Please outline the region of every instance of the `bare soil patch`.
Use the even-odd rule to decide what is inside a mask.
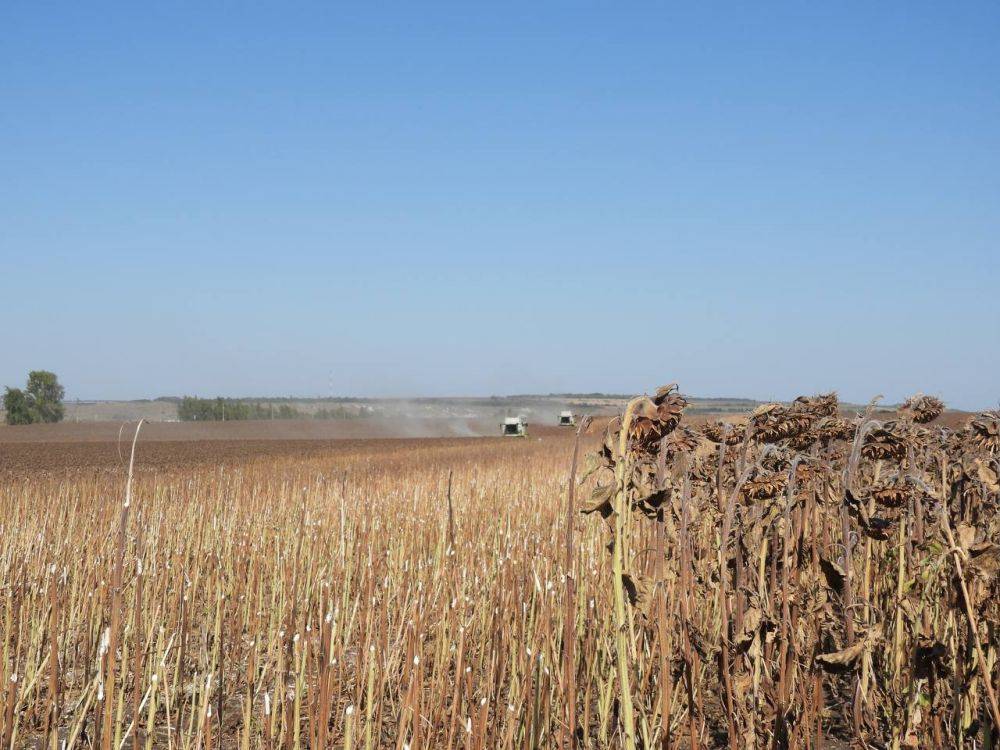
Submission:
[[[319,421],[291,420],[196,423],[146,423],[141,430],[136,460],[137,471],[156,470],[202,465],[230,465],[268,458],[307,458],[361,454],[376,456],[409,449],[459,446],[470,442],[521,441],[497,436],[498,427],[484,420],[367,420]],[[126,462],[135,423],[96,422],[0,427],[0,475],[86,470],[120,470]],[[531,426],[528,441],[571,440],[575,431],[548,426]]]

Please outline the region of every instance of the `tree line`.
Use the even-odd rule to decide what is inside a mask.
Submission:
[[[233,421],[271,419],[290,419],[301,418],[305,415],[287,404],[279,404],[248,402],[221,398],[209,399],[184,396],[178,405],[178,416],[181,421]]]
[[[219,397],[212,399],[185,396],[177,402],[178,418],[182,421],[232,421],[278,419],[349,419],[371,416],[376,412],[369,406],[362,406],[357,410],[338,404],[332,407],[321,408],[310,414],[283,402],[238,400]],[[10,425],[60,422],[65,414],[63,403],[65,392],[55,373],[42,370],[30,371],[25,389],[6,387],[3,399],[4,419]]]
[[[184,396],[178,404],[178,418],[182,421],[228,421],[282,419],[306,419],[311,417],[317,419],[345,419],[369,416],[373,410],[364,407],[358,412],[342,406],[319,409],[310,415],[286,403],[260,402],[229,399],[219,397],[212,399]]]

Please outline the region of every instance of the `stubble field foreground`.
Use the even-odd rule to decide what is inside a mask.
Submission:
[[[683,399],[668,388],[631,404],[625,416],[584,436],[578,510],[566,518],[573,435],[553,429],[532,438],[348,441],[301,450],[250,444],[222,455],[206,444],[138,444],[131,491],[126,495],[128,449],[95,442],[103,459],[90,467],[69,459],[67,443],[36,444],[30,451],[48,459],[11,461],[0,477],[0,747],[267,748],[840,747],[843,739],[868,747],[980,747],[990,734],[1000,680],[996,608],[998,416],[986,415],[970,428],[944,421],[931,399],[896,414],[839,415],[831,396],[762,408],[738,424],[682,425]]]
[[[119,547],[126,471],[109,445],[101,444],[102,461],[93,469],[59,467],[59,459],[80,449],[69,444],[34,444],[42,472],[24,462],[4,476],[0,507],[0,567],[2,571],[2,747],[45,746],[110,747],[364,747],[521,746],[528,731],[547,744],[556,707],[563,592],[561,530],[571,439],[553,430],[541,440],[472,439],[352,441],[291,455],[282,447],[245,444],[220,467],[211,462],[214,445],[191,449],[173,467],[160,460],[145,470],[141,432],[123,547]],[[597,534],[580,549],[586,565],[602,565]],[[123,549],[122,580],[116,587],[115,570]],[[454,513],[448,514],[448,474]],[[184,451],[164,444],[152,450]]]

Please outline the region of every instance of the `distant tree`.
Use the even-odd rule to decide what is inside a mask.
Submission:
[[[27,397],[24,391],[20,389],[7,387],[4,397],[4,407],[7,425],[20,425],[29,424],[34,421]]]
[[[59,382],[55,373],[44,371],[31,371],[29,376],[26,390],[29,398],[33,403],[33,407],[38,416],[38,421],[52,423],[61,421],[64,416],[63,400],[65,395],[65,390]]]
[[[4,397],[4,405],[7,423],[13,425],[41,422],[50,423],[62,421],[64,414],[63,399],[66,393],[54,373],[46,371],[30,371],[25,390],[7,388]]]

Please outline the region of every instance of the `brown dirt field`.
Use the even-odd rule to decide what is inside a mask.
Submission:
[[[499,426],[490,421],[440,418],[399,420],[384,418],[368,418],[351,420],[257,420],[218,422],[147,422],[142,426],[142,439],[149,441],[329,440],[345,439],[494,436],[499,434]],[[99,422],[70,422],[0,427],[0,443],[43,442],[116,442],[125,423],[124,433],[131,434],[135,424],[116,421]]]
[[[160,470],[201,465],[234,465],[267,458],[307,458],[364,455],[374,458],[403,449],[468,447],[471,442],[523,442],[497,436],[492,423],[461,420],[412,420],[405,422],[366,420],[295,421],[289,420],[204,423],[149,423],[142,426],[136,457],[136,471]],[[122,429],[121,423],[69,423],[0,428],[0,477],[39,472],[53,473],[84,470],[121,471],[127,463],[134,423]],[[533,425],[526,442],[571,441],[574,431],[557,427]]]
[[[335,454],[367,453],[374,455],[415,444],[447,446],[465,441],[458,438],[419,438],[413,439],[273,440],[140,440],[137,449],[135,466],[137,471],[170,469],[208,464],[232,465],[265,458],[309,458]],[[130,445],[123,443],[89,440],[76,442],[51,442],[33,441],[0,443],[0,473],[56,472],[64,470],[117,470],[127,465]]]

